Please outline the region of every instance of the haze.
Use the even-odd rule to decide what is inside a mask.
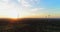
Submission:
[[[60,6],[59,2],[60,4],[60,0],[53,0],[55,1],[51,0],[0,0],[0,18],[25,18],[23,17],[28,18],[44,18],[48,17],[49,18],[60,18],[60,14],[59,16],[60,12]],[[49,15],[50,15],[50,16],[49,17]]]

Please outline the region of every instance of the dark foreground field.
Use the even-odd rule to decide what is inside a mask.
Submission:
[[[18,19],[16,22],[15,20],[13,24],[10,19],[0,19],[0,32],[60,32],[60,19],[54,18],[56,19],[48,18],[50,19],[44,18],[45,19],[41,18],[27,18],[23,19]]]

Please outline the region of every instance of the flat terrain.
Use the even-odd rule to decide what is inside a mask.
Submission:
[[[0,19],[0,32],[60,32],[60,18],[25,18],[16,20],[8,19],[3,18],[5,19]],[[13,21],[13,22],[12,23],[12,21]]]

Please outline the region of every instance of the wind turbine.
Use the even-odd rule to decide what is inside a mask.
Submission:
[[[17,18],[19,18],[19,8],[17,11]]]
[[[48,18],[50,18],[50,15],[48,15]]]

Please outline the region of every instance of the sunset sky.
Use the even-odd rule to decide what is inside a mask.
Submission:
[[[60,18],[60,0],[0,0],[0,18],[18,18],[16,17],[21,18],[27,17],[30,18],[32,17],[33,18],[44,18],[49,15],[51,15],[48,17],[53,18]],[[18,17],[18,15],[19,15],[19,16]]]

